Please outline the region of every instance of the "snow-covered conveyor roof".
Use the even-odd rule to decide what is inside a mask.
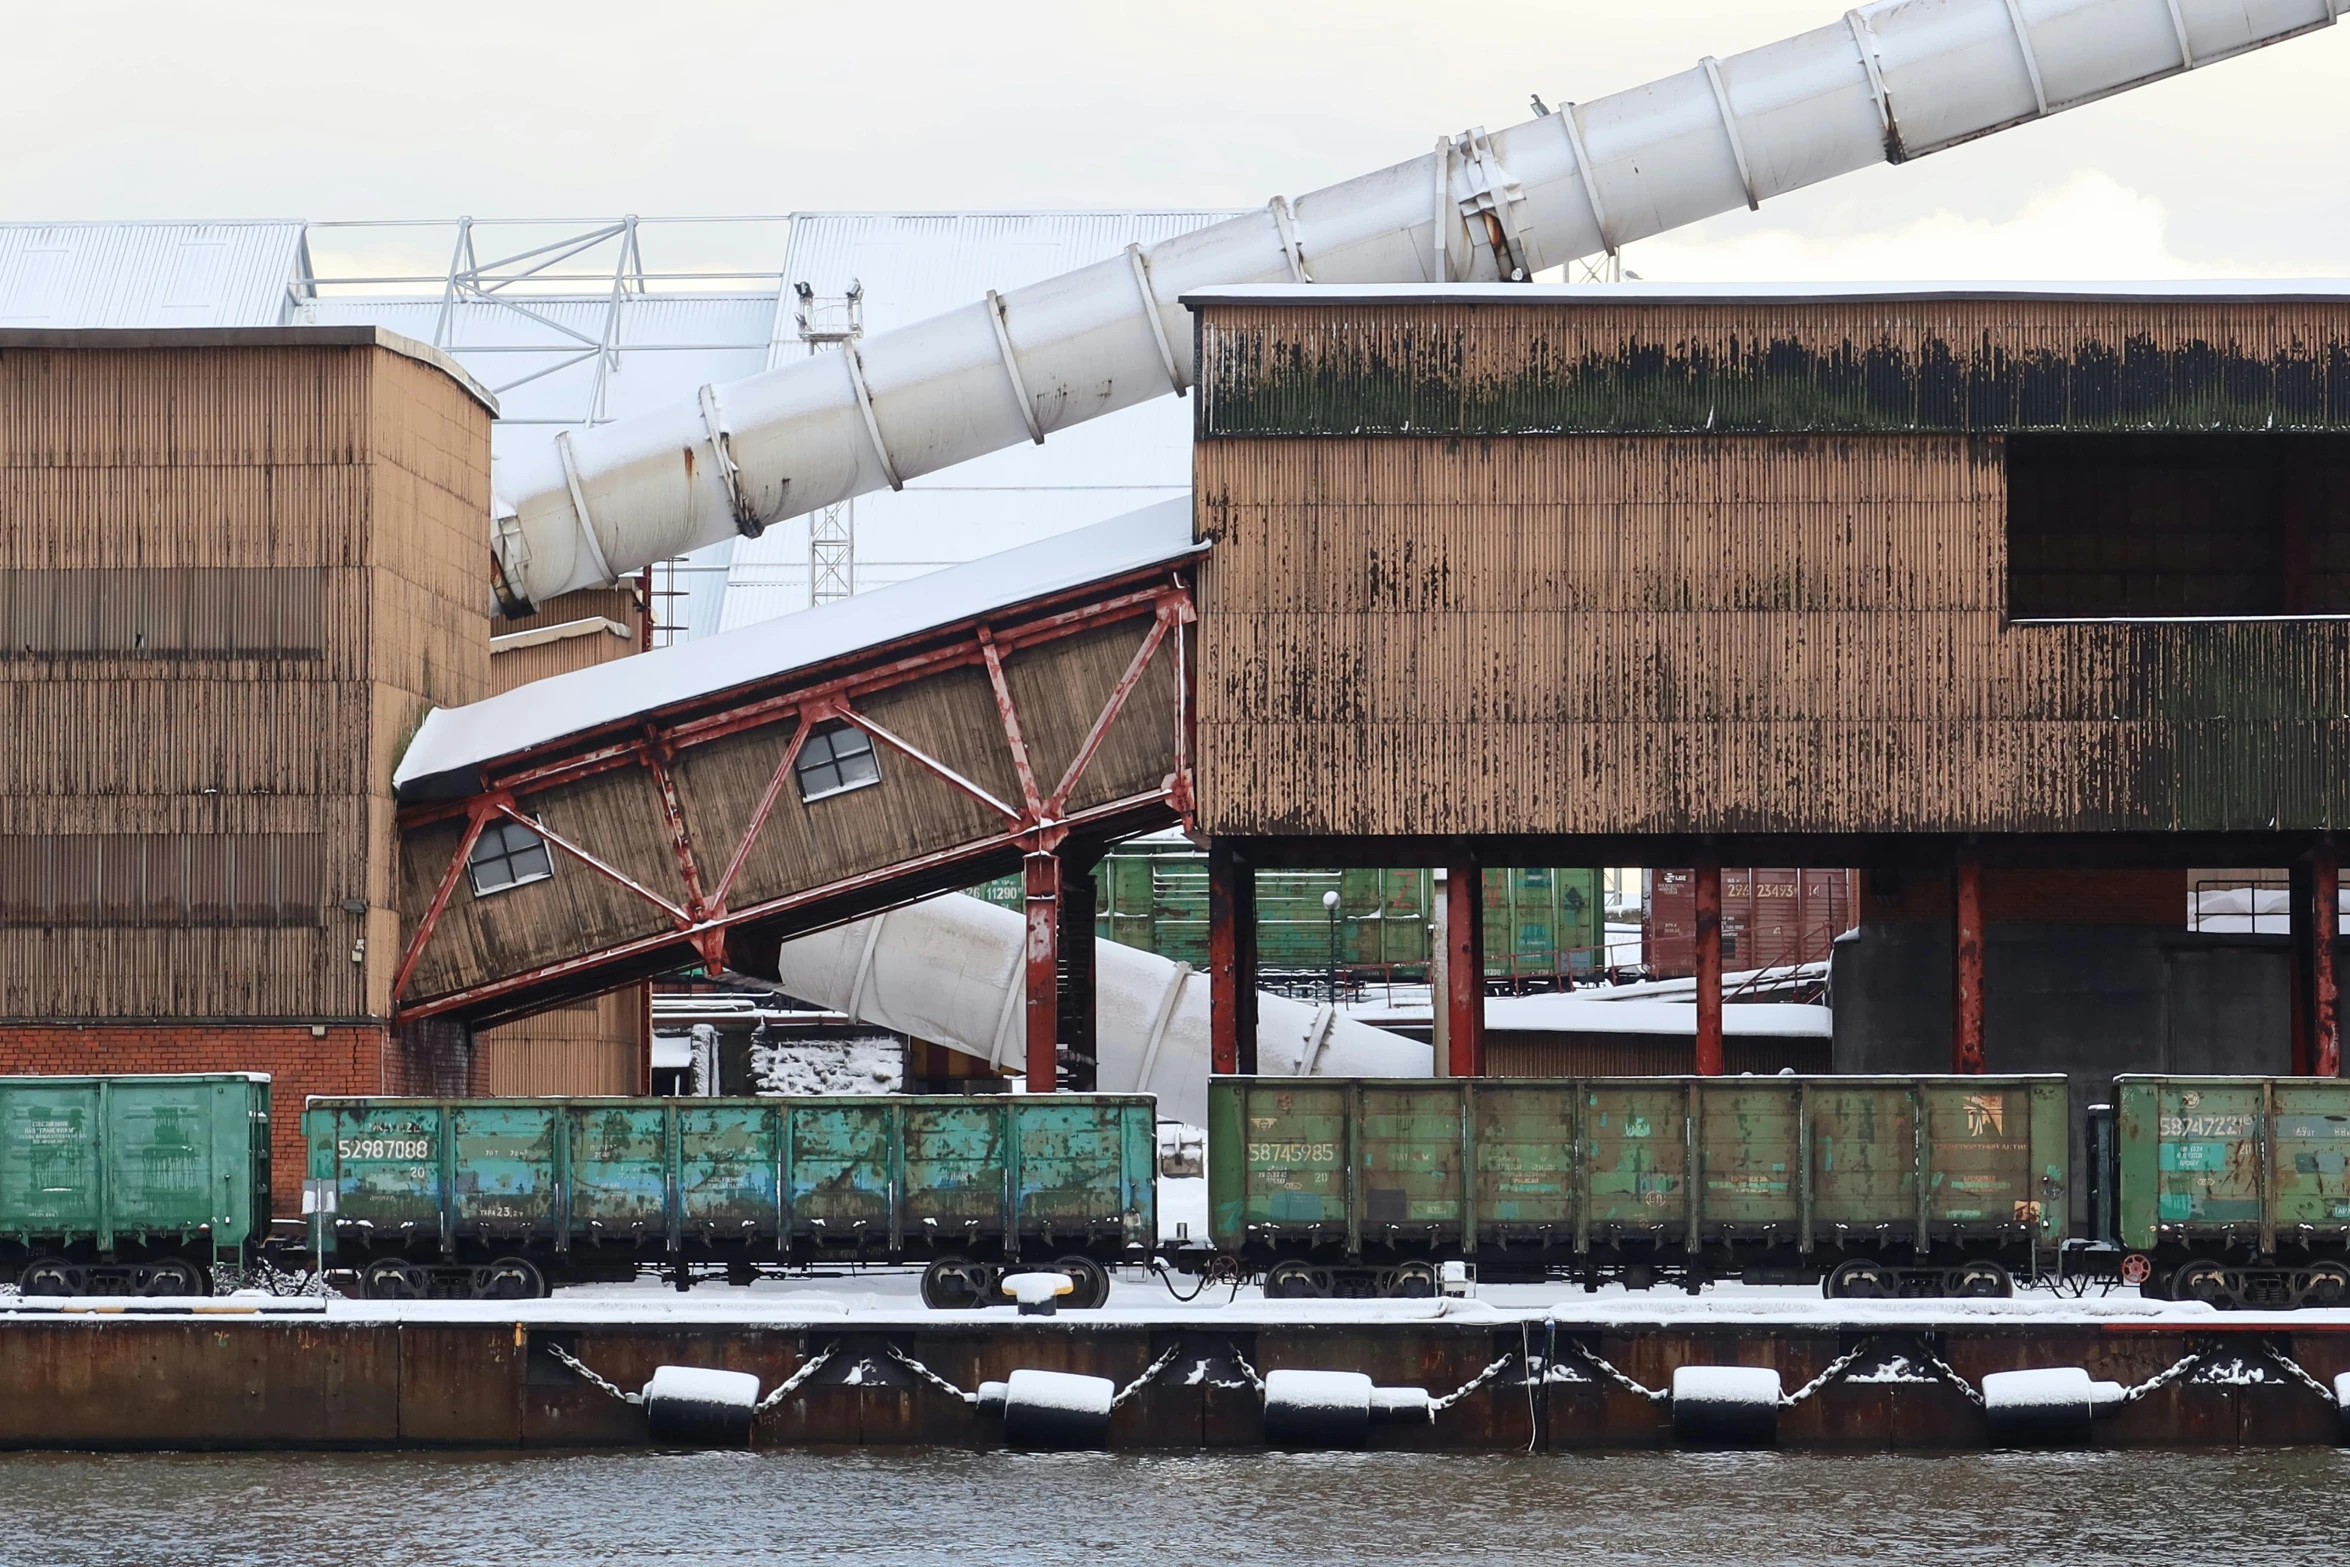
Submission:
[[[396,771],[403,841],[402,925],[408,939],[394,982],[394,1006],[407,1018],[449,1013],[486,1023],[688,965],[772,975],[781,940],[1016,869],[1025,858],[1175,824],[1190,797],[1187,639],[1196,544],[1188,497],[776,621],[539,681],[479,703],[430,713]]]

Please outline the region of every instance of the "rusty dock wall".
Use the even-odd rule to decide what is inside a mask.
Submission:
[[[1978,1449],[1995,1441],[1972,1390],[1991,1372],[2071,1365],[2141,1394],[2097,1416],[2094,1443],[2101,1448],[2336,1444],[2342,1418],[2325,1392],[2350,1366],[2350,1317],[2042,1322],[1965,1316],[1904,1322],[1606,1322],[1478,1312],[1443,1318],[1285,1323],[1193,1313],[1043,1320],[991,1317],[754,1321],[573,1319],[541,1309],[523,1316],[443,1320],[24,1312],[0,1321],[0,1447],[18,1449],[621,1448],[649,1442],[645,1413],[579,1373],[573,1361],[624,1389],[638,1388],[664,1363],[749,1371],[770,1391],[820,1355],[826,1363],[757,1418],[754,1446],[1002,1446],[1003,1424],[954,1393],[1031,1368],[1102,1376],[1124,1388],[1164,1362],[1112,1415],[1104,1442],[1117,1449],[1253,1448],[1266,1442],[1257,1377],[1281,1369],[1365,1371],[1379,1386],[1422,1387],[1438,1397],[1487,1378],[1426,1422],[1373,1428],[1367,1445],[1395,1449],[1477,1451],[1656,1449],[1676,1445],[1669,1403],[1639,1389],[1668,1389],[1677,1366],[1771,1366],[1794,1401],[1779,1414],[1778,1446],[1837,1450]]]

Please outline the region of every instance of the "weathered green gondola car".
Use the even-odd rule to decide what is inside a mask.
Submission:
[[[2068,1101],[2063,1077],[1815,1077],[1334,1080],[1219,1078],[1210,1085],[1210,1228],[1215,1248],[1266,1274],[1269,1294],[1431,1293],[1441,1260],[1472,1260],[1486,1278],[1677,1279],[1692,1288],[1709,1278],[1825,1278],[1832,1294],[2003,1293],[2067,1234]]]
[[[2113,1166],[2100,1174],[2111,1183],[2124,1278],[2155,1294],[2228,1306],[2350,1306],[2350,1080],[2306,1078],[2125,1076],[2115,1080]]]
[[[267,1075],[237,1073],[0,1078],[0,1257],[24,1294],[207,1294],[214,1263],[242,1264],[266,1235],[269,1213],[270,1084]]]
[[[1072,1271],[1080,1304],[1107,1291],[1101,1263],[1145,1255],[1156,1239],[1154,1101],[1141,1095],[875,1096],[739,1100],[655,1099],[499,1100],[313,1099],[304,1120],[311,1182],[332,1194],[320,1237],[331,1264],[359,1270],[370,1295],[534,1295],[550,1280],[620,1279],[657,1269],[685,1284],[694,1273],[721,1270],[739,1281],[764,1268],[867,1262],[928,1261],[945,1297],[979,1305],[1006,1266],[1023,1259]]]

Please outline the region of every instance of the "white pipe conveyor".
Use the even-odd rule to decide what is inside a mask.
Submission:
[[[779,951],[779,987],[792,995],[875,1025],[1016,1068],[1023,1061],[1026,921],[1021,915],[963,894],[949,894],[786,942]],[[1211,1059],[1207,974],[1119,942],[1096,941],[1096,1048],[1100,1091],[1154,1093],[1164,1116],[1204,1126]],[[1259,1071],[1271,1075],[1427,1077],[1433,1065],[1430,1046],[1351,1019],[1332,1007],[1259,993]]]
[[[1433,153],[1179,237],[741,381],[703,388],[694,404],[555,437],[502,463],[493,544],[501,602],[517,609],[764,526],[1188,387],[1194,371],[1185,292],[1252,282],[1407,283],[1514,279],[1883,161],[1902,161],[2332,24],[2350,0],[1879,0],[1818,29],[1491,134],[1479,129],[1439,141]]]

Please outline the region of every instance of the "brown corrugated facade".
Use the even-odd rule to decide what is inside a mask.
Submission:
[[[634,1094],[650,1091],[650,987],[642,982],[474,1033],[481,1089],[496,1096]],[[645,609],[632,586],[576,591],[553,600],[526,617],[499,620],[491,643],[490,694],[499,694],[538,679],[627,657],[643,647]]]
[[[0,564],[10,583],[7,645],[0,648],[0,749],[9,780],[0,816],[0,1070],[85,1071],[202,1065],[288,1072],[280,1092],[466,1085],[471,1067],[461,1032],[428,1029],[395,1041],[385,1021],[399,948],[391,771],[427,707],[476,699],[488,689],[490,628],[483,584],[492,407],[445,359],[373,329],[292,328],[218,333],[0,332]]]
[[[2165,432],[2294,442],[2300,570],[2324,585],[2350,540],[2350,303],[1908,299],[1628,303],[1547,291],[1524,302],[1293,297],[1197,301],[1200,379],[1195,479],[1200,530],[1217,544],[1203,571],[1198,767],[1201,826],[1216,835],[1537,835],[2306,832],[2340,826],[2350,808],[2350,630],[2339,614],[2176,623],[2016,623],[2009,613],[2010,452],[2022,443]]]
[[[1720,1038],[1707,1006],[1721,963],[1720,866],[1863,867],[1860,925],[1832,947],[1838,1070],[2068,1069],[2081,1096],[2122,1070],[2336,1070],[2330,926],[2336,831],[2350,819],[2350,291],[2250,288],[2123,296],[2076,289],[1768,291],[1474,287],[1415,291],[1255,289],[1196,297],[1195,503],[1201,536],[1197,821],[1238,865],[1446,862],[1696,864],[1700,1071]],[[2296,865],[2295,940],[2185,931],[2183,871],[2210,863]],[[1476,1050],[1476,997],[1449,999],[1456,1070],[1530,1064]]]

